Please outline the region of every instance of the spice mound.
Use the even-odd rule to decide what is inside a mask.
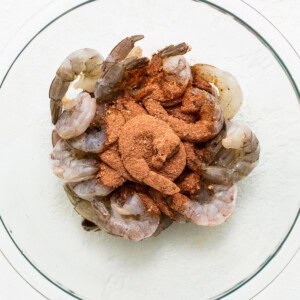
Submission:
[[[82,227],[88,231],[103,230],[112,235],[136,241],[159,235],[174,222],[192,222],[201,226],[216,226],[225,222],[232,214],[235,208],[237,196],[237,182],[248,176],[258,163],[260,150],[258,139],[248,126],[233,120],[243,101],[243,94],[240,85],[232,74],[207,64],[190,65],[184,55],[192,48],[186,43],[168,46],[154,53],[150,59],[142,55],[142,49],[135,44],[145,36],[135,35],[124,39],[115,46],[105,59],[98,51],[88,48],[80,49],[72,53],[61,63],[51,84],[49,93],[51,116],[54,127],[52,134],[52,168],[55,175],[64,181],[64,190],[75,210],[83,218]]]

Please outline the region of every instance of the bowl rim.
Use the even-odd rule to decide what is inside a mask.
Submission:
[[[245,1],[241,0],[233,5],[223,0],[188,0],[207,5],[231,17],[242,26],[253,34],[271,53],[284,71],[293,88],[298,100],[300,99],[300,91],[297,85],[295,77],[299,80],[300,76],[296,76],[295,72],[291,72],[291,66],[288,67],[281,54],[278,53],[269,41],[271,39],[265,37],[242,17],[242,10],[251,10],[252,17],[248,19],[260,17],[262,23],[266,22],[271,26],[268,30],[275,32],[286,45],[297,59],[299,66],[300,57],[289,41],[285,37],[267,18]],[[11,58],[4,74],[0,74],[1,81],[0,86],[1,89],[11,69],[23,52],[35,38],[57,20],[69,13],[85,5],[95,2],[98,0],[75,1],[76,5],[74,7],[74,1],[60,1],[60,5],[53,7],[45,7],[45,11],[48,16],[46,25],[43,19],[45,16],[44,12],[39,12],[37,16],[38,22],[34,20],[22,28],[14,37],[14,41],[16,41],[23,31],[34,23],[33,30],[30,31],[30,38],[26,36],[27,40],[22,39],[22,47],[20,42],[16,49],[16,42],[9,42],[9,43],[2,53],[13,48],[18,51],[12,51]],[[29,280],[20,272],[21,266],[15,267],[12,256],[21,255],[25,261],[21,265],[29,264],[32,271],[35,271],[45,279],[52,285],[65,293],[65,295],[78,299],[83,299],[81,296],[58,283],[43,273],[28,257],[22,250],[14,239],[8,227],[0,214],[0,232],[6,235],[0,234],[0,251],[8,262],[21,277],[26,282],[35,290],[45,298],[48,298],[41,290],[41,286],[37,287],[32,283],[32,276]],[[289,260],[280,266],[279,271],[272,272],[271,280],[264,280],[264,284],[260,284],[260,288],[258,292],[256,287],[256,295],[266,288],[270,283],[274,281],[292,260],[299,250],[298,243],[295,239],[295,234],[300,228],[299,223],[300,207],[286,235],[277,247],[259,267],[259,268],[242,280],[230,288],[220,294],[214,296],[213,299],[221,299],[238,291],[263,271],[278,254],[279,252],[283,252],[283,248],[287,246],[288,241],[292,244],[293,251],[288,250],[289,254],[288,258]],[[45,289],[49,292],[49,286],[44,284]],[[38,28],[39,29],[35,34],[31,34]],[[14,252],[16,253],[11,256],[7,254]],[[252,286],[251,290],[252,294],[254,290]],[[36,281],[37,276],[33,275]],[[17,249],[17,253],[12,248]],[[48,13],[51,9],[51,14]],[[241,295],[246,293],[242,292]]]

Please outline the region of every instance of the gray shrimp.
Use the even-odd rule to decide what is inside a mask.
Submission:
[[[51,155],[52,163],[52,169],[54,174],[58,177],[62,179],[66,182],[78,182],[90,179],[95,177],[99,167],[99,162],[95,159],[90,157],[84,158],[80,158],[74,150],[68,145],[67,141],[63,140],[59,140],[54,147]]]
[[[188,198],[187,196],[180,194],[175,194],[171,201],[171,208],[175,209],[178,213],[182,214],[185,218],[194,222],[195,224],[203,226],[216,226],[221,224],[227,220],[231,215],[235,209],[237,194],[237,185],[220,185],[208,184],[203,186],[200,190],[197,195],[193,196],[193,198]],[[175,200],[181,204],[179,205],[174,205]],[[180,197],[182,199],[175,199]]]
[[[183,55],[191,49],[187,43],[179,43],[181,44],[168,46],[153,55],[150,64],[148,72],[151,75],[156,75],[163,71],[164,76],[160,78],[160,82],[153,82],[149,85],[142,87],[134,92],[135,97],[140,100],[146,97],[150,97],[154,100],[161,101],[165,106],[169,102],[174,100],[180,98],[186,89],[189,83],[192,79],[192,75],[190,65]]]
[[[218,184],[231,184],[241,180],[250,174],[250,173],[256,166],[259,160],[260,150],[259,141],[253,132],[246,125],[234,122],[227,121],[223,130],[216,138],[208,143],[204,150],[204,163],[202,169],[202,176],[206,181]]]
[[[97,222],[101,224],[101,227],[111,234],[123,237],[130,240],[139,241],[152,236],[156,231],[159,225],[160,220],[160,216],[149,213],[146,209],[138,194],[134,193],[128,197],[123,205],[121,200],[118,196],[114,195],[110,198],[110,207],[106,206],[103,201],[95,200],[91,203],[98,218]]]
[[[96,113],[96,103],[95,99],[91,97],[88,93],[84,92],[79,94],[74,100],[65,101],[64,106],[64,111],[59,117],[56,123],[55,128],[60,137],[64,139],[68,139],[75,138],[83,134],[90,125],[94,118]]]
[[[106,186],[102,184],[95,178],[88,180],[77,183],[70,183],[69,185],[70,187],[76,195],[82,199],[86,200],[91,201],[100,196],[102,197],[106,196],[111,193],[114,189],[110,187]]]
[[[89,129],[79,136],[72,139],[67,140],[69,144],[70,145],[74,148],[80,150],[84,152],[96,153],[100,153],[104,150],[104,146],[106,139],[105,126],[102,126],[102,129],[99,131],[97,128]]]
[[[177,45],[171,45],[158,52],[158,54],[162,59],[162,68],[166,75],[176,75],[178,81],[182,86],[184,90],[192,78],[191,68],[189,64],[183,55],[183,54],[187,53],[191,49],[189,45],[185,43],[181,43]]]
[[[194,73],[203,79],[217,87],[218,91],[218,95],[216,95],[220,102],[224,112],[225,119],[229,119],[233,118],[238,111],[242,104],[243,100],[243,93],[239,84],[236,78],[231,74],[218,68],[211,65],[203,64],[197,64],[193,66]]]
[[[115,96],[119,89],[119,85],[123,80],[127,70],[128,71],[140,68],[148,64],[149,60],[148,58],[144,57],[131,56],[130,53],[134,47],[135,42],[145,37],[142,35],[135,35],[124,39],[119,43],[115,46],[105,61],[103,65],[103,69],[104,75],[97,82],[95,88],[95,96],[99,104],[111,101],[114,96]]]
[[[68,90],[71,83],[79,76],[81,76],[81,78],[76,85],[76,88],[81,88],[89,92],[94,92],[94,86],[97,79],[101,76],[102,72],[103,57],[99,52],[93,49],[88,48],[84,48],[73,52],[63,61],[56,73],[56,75],[52,82],[49,90],[50,106],[51,113],[53,125],[54,123],[55,125],[59,117],[62,112],[62,100]]]

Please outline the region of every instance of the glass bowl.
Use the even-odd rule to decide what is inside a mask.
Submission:
[[[1,74],[3,78],[0,91],[1,104],[0,117],[1,143],[0,152],[1,200],[0,249],[7,259],[19,274],[35,289],[47,298],[56,299],[76,298],[81,299],[198,299],[221,298],[230,294],[233,299],[249,299],[268,285],[292,258],[299,245],[299,188],[300,142],[299,97],[300,67],[299,58],[284,38],[267,20],[241,1],[233,1],[149,0],[103,0],[99,1],[55,1],[23,27],[3,52],[1,58]],[[249,177],[239,183],[238,203],[233,216],[223,225],[213,228],[199,227],[193,224],[175,224],[157,237],[136,243],[111,236],[103,232],[93,233],[83,231],[80,225],[81,219],[73,210],[63,191],[61,182],[52,174],[49,161],[51,126],[49,108],[48,89],[56,70],[63,59],[75,49],[86,47],[95,48],[105,56],[116,42],[132,34],[144,34],[146,38],[139,43],[147,56],[170,43],[188,42],[193,48],[187,56],[191,62],[201,62],[215,65],[234,74],[243,88],[245,101],[237,117],[253,129],[261,142],[261,157],[259,165]]]

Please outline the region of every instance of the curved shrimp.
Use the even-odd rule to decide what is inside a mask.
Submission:
[[[82,88],[90,92],[94,92],[94,86],[97,79],[101,76],[102,70],[103,58],[101,54],[95,50],[88,48],[83,48],[85,49],[80,49],[70,54],[62,63],[56,73],[56,75],[51,84],[49,92],[51,115],[53,124],[57,124],[56,123],[62,111],[62,105],[61,101],[67,92],[71,82],[75,80],[80,74],[83,79],[77,83],[77,88]]]
[[[124,39],[119,43],[115,46],[109,55],[106,59],[103,65],[103,69],[104,75],[96,82],[95,89],[95,96],[97,99],[98,103],[106,103],[111,101],[118,93],[122,82],[125,76],[126,72],[144,67],[148,64],[149,59],[145,57],[137,57],[141,54],[137,53],[138,56],[131,56],[130,53],[134,48],[135,42],[140,40],[145,37],[142,35],[135,35]]]
[[[104,147],[106,139],[105,127],[104,125],[100,131],[98,129],[94,128],[89,130],[85,132],[79,136],[78,137],[67,140],[70,145],[74,148],[83,151],[83,152],[100,153],[104,150]]]
[[[197,64],[193,66],[193,73],[197,81],[197,77],[201,78],[212,84],[218,88],[219,95],[219,99],[224,112],[225,119],[229,119],[233,118],[241,106],[243,101],[243,93],[239,84],[235,77],[230,73],[217,68],[211,65],[203,64]]]
[[[86,130],[90,125],[94,118],[96,111],[96,103],[95,99],[91,97],[88,93],[80,93],[76,99],[71,101],[67,101],[63,112],[59,117],[57,122],[55,126],[56,130],[60,137],[64,139],[68,139],[72,138],[77,137],[86,131]]]
[[[191,49],[186,43],[182,43],[175,46],[173,45],[167,47],[155,54],[153,56],[148,68],[148,73],[150,76],[144,87],[134,93],[134,96],[138,99],[142,99],[147,96],[155,100],[168,103],[173,100],[180,97],[184,92],[192,78],[191,69],[188,62],[182,54],[184,54]]]
[[[65,140],[59,140],[54,147],[52,152],[51,157],[53,161],[52,168],[55,175],[60,178],[65,180],[67,182],[78,182],[93,178],[95,177],[98,171],[99,162],[93,158],[78,158],[75,153]]]
[[[183,140],[191,142],[204,142],[212,138],[218,134],[222,128],[224,120],[221,106],[215,97],[203,90],[197,88],[191,87],[186,92],[183,98],[183,103],[181,107],[182,112],[189,113],[199,114],[200,120],[193,123],[189,123],[184,120],[180,119],[168,114],[161,104],[150,98],[145,99],[143,102],[148,113],[166,122],[176,133]]]
[[[248,176],[258,163],[260,151],[259,141],[253,132],[245,125],[238,123],[233,123],[228,121],[221,135],[209,143],[204,150],[204,160],[206,160],[206,164],[203,164],[202,173],[203,178],[209,182],[220,184],[231,184],[240,180]]]
[[[198,225],[205,226],[216,226],[221,224],[229,218],[233,212],[236,204],[237,192],[237,185],[228,186],[218,185],[209,184],[202,187],[202,189],[191,199],[186,196],[182,194],[177,194],[172,197],[171,204],[171,208],[172,208],[181,214],[186,218],[191,220]]]
[[[101,197],[106,196],[112,192],[113,188],[104,185],[99,182],[99,180],[95,179],[89,179],[91,180],[81,181],[83,182],[69,184],[71,188],[74,192],[76,195],[82,199],[90,201],[94,200],[95,198],[101,196]]]
[[[114,65],[123,60],[130,55],[132,57],[139,57],[140,55],[139,50],[136,54],[131,51],[134,49],[135,43],[136,42],[144,38],[144,35],[136,35],[128,37],[125,38],[115,46],[105,60],[103,64],[103,72],[105,72]]]
[[[180,162],[176,162],[178,175],[175,178],[183,171],[186,161],[186,157],[184,147],[181,147],[180,139],[167,124],[155,118],[148,115],[140,115],[129,120],[123,127],[119,137],[119,150],[125,167],[131,176],[138,181],[150,186],[159,191],[166,194],[171,195],[179,192],[179,188],[168,178],[160,174],[157,170],[161,169],[168,160],[168,163],[172,163],[172,159],[180,148],[183,148],[182,156]],[[149,155],[149,149],[153,148],[154,155],[146,160],[147,154]]]
[[[150,214],[146,209],[138,194],[134,193],[127,197],[125,202],[114,194],[110,199],[110,207],[108,207],[101,201],[94,200],[92,203],[93,208],[98,219],[97,221],[108,233],[126,238],[130,240],[139,241],[152,236],[156,231],[160,221],[160,216],[158,215]]]

